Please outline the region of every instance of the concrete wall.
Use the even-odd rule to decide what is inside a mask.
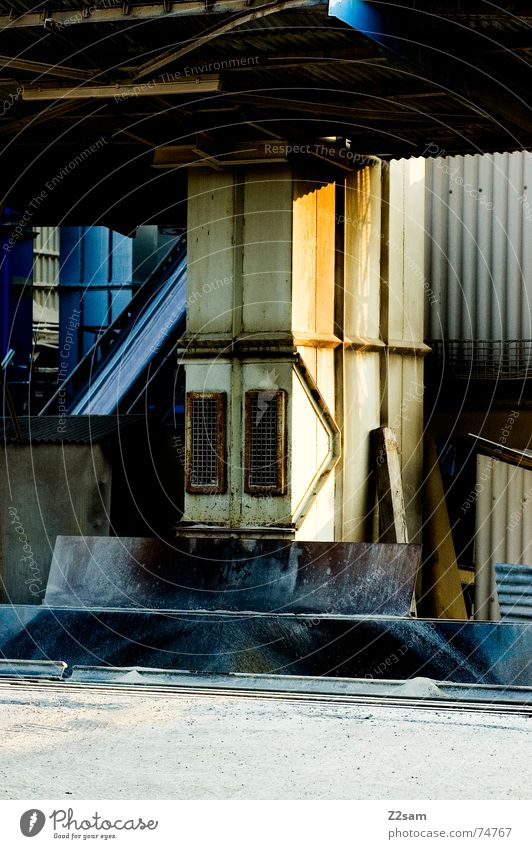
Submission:
[[[53,444],[17,445],[11,444],[0,449],[0,506],[2,521],[2,534],[0,538],[0,572],[2,583],[2,600],[22,604],[39,604],[44,596],[56,535],[108,535],[111,482],[111,468],[100,445],[67,445]]]

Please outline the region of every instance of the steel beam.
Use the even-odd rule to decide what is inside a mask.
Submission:
[[[49,75],[62,77],[68,79],[75,79],[83,81],[90,81],[102,73],[99,69],[86,70],[77,68],[22,59],[18,57],[12,57],[4,55],[0,55],[0,65],[2,70],[9,69],[20,70],[44,76]]]
[[[94,86],[82,85],[74,87],[61,87],[25,86],[22,96],[25,101],[52,100],[106,99],[125,100],[135,97],[175,94],[195,94],[219,91],[221,84],[219,75],[215,74],[181,80],[165,82],[158,82],[151,80],[145,83],[133,84],[122,84]]]
[[[7,30],[14,28],[27,28],[56,27],[61,33],[75,26],[116,22],[127,22],[157,19],[167,20],[186,16],[205,16],[205,0],[185,0],[185,2],[174,3],[169,10],[161,3],[128,6],[126,11],[122,3],[109,7],[99,6],[95,3],[89,7],[56,10],[44,9],[40,12],[31,11],[19,15],[13,14],[0,16],[0,28]],[[249,0],[215,0],[209,8],[209,15],[214,16],[249,11]],[[325,13],[328,5],[322,0],[292,0],[292,8],[315,10],[320,7]],[[258,9],[283,4],[266,3],[254,8]]]

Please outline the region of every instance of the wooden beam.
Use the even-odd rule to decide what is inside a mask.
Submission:
[[[143,97],[161,94],[196,94],[219,91],[221,85],[219,75],[216,74],[182,80],[163,82],[150,81],[146,83],[103,85],[96,86],[84,85],[73,87],[60,87],[26,86],[22,94],[22,99],[26,101],[49,100],[112,99],[119,101],[125,100],[135,97]]]
[[[427,124],[431,119],[435,122],[461,119],[465,122],[471,122],[475,116],[470,113],[453,114],[449,113],[440,113],[427,116],[426,110],[418,110],[411,106],[399,109],[397,104],[393,102],[393,109],[387,108],[387,101],[383,98],[379,99],[383,106],[382,110],[358,108],[340,103],[328,102],[313,102],[300,99],[285,98],[262,95],[259,91],[252,94],[227,91],[224,100],[242,104],[252,104],[261,109],[278,109],[284,111],[307,113],[314,116],[329,116],[339,118],[345,118],[359,123],[365,119],[369,121],[379,120],[387,123],[395,119],[401,123],[406,122],[423,122]],[[370,96],[364,93],[361,97]]]
[[[426,446],[425,461],[426,475],[424,491],[424,547],[426,552],[422,572],[422,596],[419,601],[423,616],[457,619],[467,619],[467,616],[459,569],[456,557],[443,486],[434,439],[430,440]]]
[[[123,127],[121,127],[112,131],[112,137],[122,134],[136,141],[141,143],[152,150],[155,146],[154,140],[149,140],[144,137],[139,135],[128,129]]]
[[[0,64],[3,69],[10,68],[25,71],[42,75],[51,75],[71,79],[76,79],[84,81],[90,81],[102,73],[99,69],[85,70],[56,64],[52,65],[46,63],[28,60],[17,57],[12,57],[4,55],[0,55]]]
[[[378,503],[378,520],[379,530],[378,541],[384,543],[408,543],[408,536],[398,443],[393,430],[388,427],[383,427],[372,430],[373,452],[376,464],[376,491]]]
[[[474,441],[474,449],[477,453],[492,457],[500,461],[532,471],[532,454],[524,451],[505,446],[487,439],[478,435],[469,433],[468,437]]]
[[[174,168],[186,166],[197,166],[214,165],[214,167],[250,164],[259,164],[265,162],[283,163],[287,161],[287,155],[285,151],[288,146],[287,141],[271,141],[263,139],[249,142],[230,144],[227,150],[222,150],[219,145],[216,149],[212,143],[208,145],[208,153],[201,152],[207,143],[200,141],[192,145],[180,145],[159,147],[154,152],[153,168]]]
[[[32,127],[36,124],[46,122],[64,114],[79,107],[78,101],[65,101],[53,106],[46,107],[39,112],[34,113],[18,120],[5,124],[0,124],[0,135],[6,135],[19,132],[27,127]],[[17,140],[17,144],[21,144],[21,140]],[[38,142],[39,146],[42,147],[42,143]]]

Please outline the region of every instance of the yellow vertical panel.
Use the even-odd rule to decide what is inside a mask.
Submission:
[[[404,176],[403,182],[404,194],[403,307],[404,320],[403,329],[403,339],[422,343],[424,334],[425,268],[425,159],[415,158],[403,162]]]
[[[405,204],[404,167],[403,161],[392,161],[389,166],[388,238],[387,243],[388,267],[387,271],[388,285],[388,325],[383,331],[387,339],[399,340],[403,338],[405,322],[403,295],[404,273]],[[423,298],[421,293],[421,306],[423,306]]]
[[[493,507],[492,502],[492,482],[494,459],[481,455],[477,455],[477,482],[475,491],[476,501],[473,501],[474,507],[468,506],[469,501],[464,503],[464,509],[475,509],[476,532],[475,541],[475,619],[485,620],[490,618],[491,574],[491,567],[490,551],[491,545],[490,520]]]
[[[343,536],[343,540],[364,541],[369,539],[373,505],[369,505],[369,474],[371,461],[370,442],[370,431],[380,426],[379,393],[379,354],[353,351],[346,351],[344,368],[345,380],[345,411],[344,415]]]
[[[499,619],[500,615],[495,578],[495,562],[505,562],[508,542],[507,530],[508,528],[507,509],[509,474],[513,468],[501,462],[496,462],[493,467],[492,484],[492,508],[490,512],[490,554],[491,564],[490,575],[491,579],[490,590],[490,619]]]
[[[304,364],[310,373],[314,381],[318,384],[318,353],[316,348],[311,346],[298,346],[297,351],[301,357]]]
[[[335,202],[336,188],[335,184],[328,184],[316,190],[316,228],[317,232],[316,247],[316,305],[315,309],[316,317],[316,333],[321,334],[334,334],[335,273]]]
[[[378,338],[380,331],[380,260],[381,238],[381,163],[376,163],[361,170],[346,180],[345,211],[345,293],[344,297],[345,319],[345,332],[348,337]]]
[[[304,389],[296,376],[292,374],[292,420],[293,424],[291,435],[292,483],[292,512],[294,512],[303,500],[316,470],[317,444],[317,428],[320,426],[315,413]],[[307,534],[312,521],[307,517],[305,532]],[[308,535],[301,538],[311,539]]]
[[[316,278],[317,274],[316,257],[317,190],[314,183],[307,181],[299,180],[294,182],[293,203],[293,245],[292,270],[293,326],[296,331],[307,333],[314,333],[316,326]]]
[[[316,356],[317,361],[316,378],[316,382],[333,418],[335,413],[335,354],[333,349],[318,349]]]
[[[401,357],[402,361],[401,441],[400,446],[401,467],[409,541],[413,543],[421,543],[422,520],[423,447],[424,424],[423,419],[423,360],[418,357]]]
[[[383,337],[389,344],[397,346],[394,354],[388,354],[382,363],[383,397],[382,405],[383,419],[394,431],[398,439],[409,534],[411,541],[419,541],[422,522],[421,487],[422,475],[423,395],[423,358],[407,347],[423,342],[424,289],[424,161],[414,159],[407,161],[393,161],[388,165],[387,180],[387,204],[382,213],[388,217],[383,230],[386,239],[382,253],[386,266],[383,270]],[[406,347],[402,353],[400,346],[406,343]]]

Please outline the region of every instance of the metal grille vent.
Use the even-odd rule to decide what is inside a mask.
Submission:
[[[187,393],[187,419],[188,441],[187,472],[187,491],[199,493],[220,493],[225,491],[225,393]]]
[[[254,494],[283,494],[285,490],[285,393],[281,391],[254,391],[246,393],[246,475],[245,486],[246,492]]]

